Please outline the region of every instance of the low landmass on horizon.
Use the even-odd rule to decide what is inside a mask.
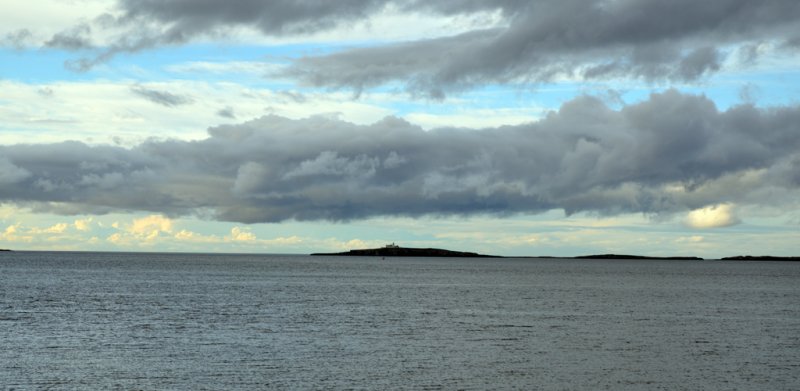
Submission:
[[[723,260],[748,261],[800,261],[800,257],[796,256],[769,256],[765,255],[759,256],[754,256],[746,255],[744,256],[740,256],[724,257],[720,259]]]
[[[433,248],[411,248],[401,247],[394,245],[389,245],[381,248],[367,249],[356,249],[345,252],[333,253],[315,253],[310,255],[315,256],[379,256],[383,257],[387,256],[394,257],[471,257],[494,258],[500,258],[500,256],[479,254],[472,252],[464,252]]]
[[[353,249],[345,252],[327,253],[312,253],[311,256],[368,256],[391,257],[461,257],[472,258],[476,257],[485,258],[520,258],[559,259],[622,259],[655,260],[707,260],[701,257],[691,256],[648,256],[624,254],[598,254],[568,257],[540,256],[505,256],[481,254],[473,252],[456,251],[436,248],[414,248],[402,247],[392,244],[380,248],[364,249]],[[739,255],[741,256],[723,257],[718,260],[733,261],[800,261],[800,257],[787,256],[761,256]]]

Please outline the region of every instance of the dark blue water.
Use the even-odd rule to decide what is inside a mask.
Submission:
[[[800,390],[800,263],[760,262],[515,259],[396,259],[287,256],[0,252],[0,383],[6,389],[367,389],[699,390]]]

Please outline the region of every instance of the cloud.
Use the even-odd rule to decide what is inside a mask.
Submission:
[[[56,34],[49,40],[44,43],[44,47],[61,49],[74,50],[91,49],[93,46],[90,40],[91,28],[87,23],[81,23],[65,31],[60,32]]]
[[[687,226],[698,229],[717,228],[726,227],[738,224],[740,222],[734,213],[733,205],[729,204],[718,204],[694,210],[688,213],[685,221]]]
[[[86,71],[98,64],[106,61],[121,53],[133,53],[159,46],[184,44],[194,39],[211,36],[224,36],[237,29],[249,28],[268,36],[305,35],[334,28],[346,22],[365,18],[384,8],[386,1],[372,0],[346,0],[309,4],[288,0],[266,2],[254,0],[247,0],[232,2],[220,2],[206,1],[201,5],[191,0],[152,1],[148,0],[119,0],[118,5],[119,11],[116,16],[106,15],[98,20],[98,24],[122,29],[121,38],[112,41],[92,56],[84,57],[70,62],[67,66],[76,71]]]
[[[12,225],[7,226],[3,232],[0,232],[0,240],[7,242],[24,242],[29,243],[33,241],[34,237],[28,233],[21,233],[21,223],[17,223]]]
[[[351,88],[358,92],[366,88],[397,82],[403,84],[411,93],[442,99],[445,93],[484,84],[543,82],[564,79],[603,80],[622,77],[658,81],[692,81],[719,70],[729,51],[723,48],[751,46],[763,41],[782,41],[789,31],[800,29],[800,4],[791,0],[756,2],[741,0],[725,0],[712,2],[640,0],[626,1],[600,1],[569,0],[563,1],[511,2],[481,2],[481,7],[501,7],[507,23],[504,27],[471,31],[453,36],[379,45],[299,58],[283,73],[311,86]],[[444,7],[436,7],[439,12],[473,12],[477,2],[451,1]]]
[[[89,218],[85,219],[78,219],[74,221],[73,225],[77,231],[87,231],[91,230],[91,228],[90,224],[92,223],[93,219],[94,218]]]
[[[7,227],[4,232],[4,233],[6,236],[10,236],[14,235],[17,231],[20,224],[18,223],[16,224],[7,226]]]
[[[14,165],[8,159],[4,157],[0,157],[0,184],[10,184],[18,182],[30,176],[30,172]]]
[[[379,159],[361,155],[354,158],[339,157],[335,151],[323,151],[319,155],[312,159],[302,161],[297,168],[291,170],[284,175],[284,179],[307,176],[334,176],[351,177],[363,176],[368,177],[375,174],[376,168],[379,163]],[[392,156],[387,156],[387,159],[392,158],[397,158],[396,154]]]
[[[123,245],[130,244],[130,240],[126,240],[124,239],[122,234],[118,232],[110,235],[106,238],[107,241],[113,244],[118,245]]]
[[[174,235],[174,239],[180,242],[211,244],[228,244],[232,243],[238,245],[255,246],[259,247],[263,250],[267,246],[291,246],[300,244],[305,241],[301,238],[296,236],[282,237],[278,237],[271,239],[260,239],[247,228],[242,228],[234,225],[228,235],[221,236],[213,235],[206,235],[194,232],[184,229]]]
[[[199,242],[207,242],[206,237],[200,235],[194,232],[190,231],[184,229],[178,232],[174,235],[175,239],[180,241]]]
[[[125,13],[121,20],[127,22],[146,20],[157,21],[169,27],[160,39],[167,42],[181,42],[193,36],[233,26],[242,25],[251,26],[268,35],[292,34],[302,34],[332,28],[343,22],[357,18],[362,18],[383,8],[385,1],[369,0],[342,0],[335,3],[321,3],[309,4],[288,0],[266,2],[254,0],[247,0],[227,3],[207,1],[201,6],[192,0],[151,1],[150,0],[120,0],[120,6]]]
[[[119,231],[109,235],[106,239],[107,242],[119,246],[142,245],[151,245],[159,241],[163,241],[168,239],[173,231],[173,221],[165,216],[159,215],[151,215],[135,219],[129,224],[121,225],[117,223],[111,225]]]
[[[33,35],[29,29],[23,29],[25,28],[7,33],[0,41],[0,47],[7,46],[11,47],[15,49],[20,50],[31,44],[32,38],[33,40]]]
[[[237,118],[232,107],[228,106],[217,111],[217,116],[225,118],[233,119]]]
[[[428,131],[393,116],[369,125],[357,125],[324,115],[297,120],[274,116],[211,128],[206,140],[150,140],[130,149],[105,145],[91,146],[76,142],[0,146],[5,171],[14,173],[0,189],[0,200],[54,213],[77,214],[141,211],[168,216],[194,215],[226,221],[249,223],[294,220],[348,220],[379,216],[399,216],[537,213],[555,209],[611,215],[627,213],[674,214],[726,203],[742,205],[794,205],[800,185],[797,174],[800,161],[800,105],[761,109],[747,104],[720,111],[708,98],[669,90],[615,111],[598,98],[585,96],[574,99],[536,123],[472,130],[441,128]],[[142,232],[171,232],[161,225]]]
[[[168,107],[174,107],[193,103],[194,101],[191,97],[174,94],[169,92],[152,89],[141,86],[135,86],[131,87],[131,92],[132,92],[154,103]]]
[[[256,237],[253,233],[241,228],[237,226],[232,228],[230,238],[232,241],[239,242],[252,242],[258,239]]]
[[[168,233],[172,232],[173,223],[171,219],[158,215],[151,215],[143,218],[135,219],[127,229],[129,233],[140,236],[145,235],[151,235],[155,232],[163,232]]]
[[[677,238],[674,243],[681,244],[685,243],[696,244],[701,243],[705,241],[705,237],[698,235],[695,235],[686,237],[685,236]]]
[[[151,134],[157,133],[159,137],[175,137],[185,139],[200,139],[205,138],[207,125],[230,121],[217,113],[227,105],[231,105],[236,118],[251,119],[265,114],[265,104],[271,113],[294,118],[301,118],[313,113],[338,112],[343,119],[359,123],[371,123],[391,113],[384,100],[371,103],[352,101],[349,92],[305,94],[306,100],[301,106],[283,93],[245,84],[204,81],[175,80],[138,84],[141,89],[174,95],[176,102],[191,100],[191,104],[172,106],[156,103],[132,91],[130,81],[56,82],[44,84],[27,84],[0,79],[0,90],[4,93],[2,98],[15,103],[0,110],[0,140],[2,144],[63,141],[69,139],[93,143],[110,142],[128,146],[140,143]],[[503,123],[503,117],[499,115],[494,123]]]
[[[489,1],[453,0],[431,2],[416,0],[344,0],[309,4],[287,0],[263,2],[254,0],[223,2],[180,0],[120,0],[113,16],[106,14],[93,20],[94,30],[84,22],[53,36],[47,45],[76,50],[91,47],[89,33],[98,30],[115,37],[88,56],[72,61],[69,66],[82,72],[121,53],[133,53],[156,47],[180,45],[203,39],[220,39],[244,30],[256,32],[265,37],[305,37],[321,33],[333,34],[350,29],[357,24],[367,25],[389,14],[442,20],[441,25],[453,26],[452,18],[497,20],[455,29],[450,35],[421,38],[406,29],[406,38],[387,40],[375,39],[374,34],[356,37],[360,43],[373,41],[372,46],[298,58],[283,74],[313,86],[352,88],[357,92],[370,87],[398,82],[414,94],[442,98],[447,93],[486,83],[527,83],[573,78],[599,80],[620,77],[672,82],[693,81],[720,70],[730,54],[747,52],[747,63],[753,64],[761,53],[752,49],[766,42],[775,43],[775,50],[791,50],[800,29],[800,5],[794,0],[753,1],[749,0],[718,0],[714,2],[642,0],[611,1],[605,0],[540,0],[536,1],[494,0]],[[111,25],[116,33],[108,34]]]
[[[76,238],[66,232],[70,225],[66,223],[57,223],[48,227],[26,226],[19,222],[8,226],[4,230],[0,231],[0,242],[39,243],[56,243]]]

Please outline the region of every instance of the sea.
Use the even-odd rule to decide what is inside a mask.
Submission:
[[[800,262],[531,259],[330,257],[324,256],[59,252],[4,252],[0,254],[0,389],[13,390],[478,390],[800,390]]]

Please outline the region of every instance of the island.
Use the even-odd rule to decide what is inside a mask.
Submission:
[[[345,252],[329,253],[313,253],[312,256],[362,256],[385,257],[462,257],[473,258],[477,257],[484,258],[546,258],[569,259],[630,259],[653,260],[703,260],[703,258],[690,256],[655,257],[635,255],[608,254],[590,255],[571,257],[530,256],[508,257],[501,256],[480,254],[472,252],[455,251],[435,248],[415,248],[401,247],[393,243],[380,248],[364,249],[356,249]]]
[[[449,250],[433,248],[414,248],[400,247],[393,243],[380,248],[351,250],[346,252],[330,253],[313,253],[312,256],[367,256],[390,257],[450,257],[473,258],[502,258],[499,256],[487,255],[470,252],[453,251]]]
[[[725,261],[800,261],[800,257],[788,256],[753,256],[747,255],[741,256],[726,257],[719,259]]]
[[[10,252],[13,250],[7,249],[0,249],[0,252]]]
[[[360,256],[383,257],[449,257],[472,258],[517,258],[540,259],[611,260],[664,260],[687,261],[704,261],[704,258],[693,256],[648,256],[624,254],[600,254],[576,256],[509,256],[488,255],[471,252],[455,251],[436,248],[416,248],[402,247],[392,243],[380,248],[362,249],[355,249],[344,252],[330,253],[313,253],[312,256]],[[720,258],[724,261],[800,261],[800,257],[772,256],[754,256],[746,255]]]

